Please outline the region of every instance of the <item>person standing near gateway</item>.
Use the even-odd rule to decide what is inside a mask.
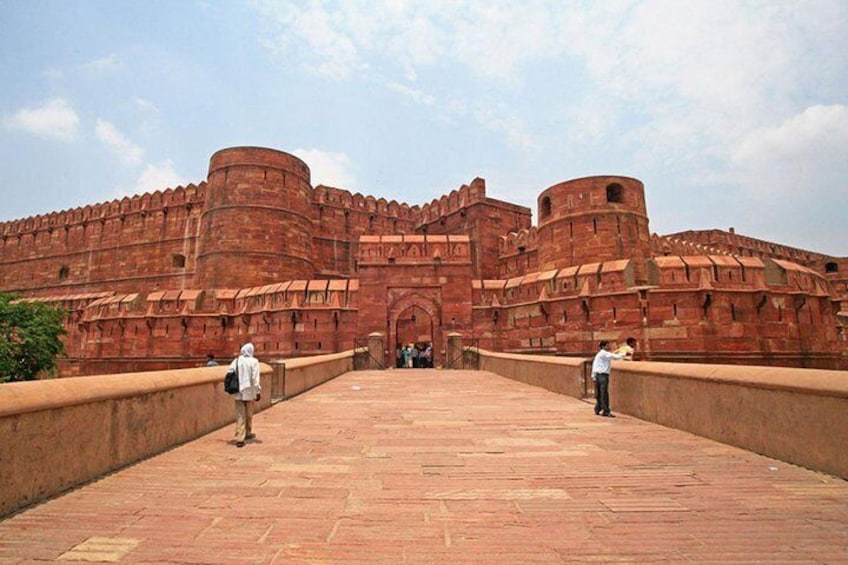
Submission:
[[[611,413],[609,401],[609,385],[611,361],[623,359],[626,357],[626,353],[613,353],[609,351],[609,342],[604,340],[599,342],[599,351],[595,356],[592,365],[592,373],[591,377],[595,384],[595,390],[596,402],[594,410],[596,415],[602,415],[605,417],[616,417]]]
[[[230,364],[230,368],[237,368],[239,379],[239,392],[232,395],[234,399],[237,418],[235,434],[237,447],[244,447],[245,441],[255,438],[252,428],[253,402],[261,399],[260,369],[258,360],[254,356],[254,347],[252,343],[247,343],[241,347],[241,354]]]

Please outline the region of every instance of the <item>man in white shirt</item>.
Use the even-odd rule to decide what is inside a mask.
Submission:
[[[231,395],[235,402],[237,420],[235,434],[237,447],[244,447],[246,441],[254,439],[255,435],[252,431],[253,402],[259,402],[261,398],[261,379],[259,362],[254,356],[254,347],[252,343],[247,343],[241,347],[241,355],[230,364],[230,369],[236,369],[239,380],[239,392]]]
[[[609,384],[611,360],[617,359],[622,359],[626,357],[626,353],[613,353],[609,351],[610,343],[604,340],[599,342],[599,350],[594,358],[592,366],[592,379],[595,383],[595,388],[596,404],[594,410],[596,415],[602,415],[605,417],[616,417],[610,412],[609,395]]]

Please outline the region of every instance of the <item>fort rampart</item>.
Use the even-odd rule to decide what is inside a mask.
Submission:
[[[539,225],[532,226],[530,209],[488,197],[484,180],[480,177],[430,202],[415,206],[322,185],[312,188],[308,164],[287,152],[255,147],[233,147],[212,155],[206,180],[198,184],[0,224],[0,290],[54,303],[65,308],[68,357],[60,362],[62,375],[173,369],[198,365],[209,351],[224,358],[250,339],[263,357],[297,357],[349,350],[373,332],[386,334],[389,349],[397,343],[431,342],[437,364],[444,361],[446,336],[454,331],[475,337],[485,347],[507,352],[590,355],[600,339],[617,341],[636,336],[642,359],[848,368],[848,258],[835,258],[716,230],[659,236],[649,231],[644,185],[637,179],[620,176],[593,176],[557,183],[539,193]]]

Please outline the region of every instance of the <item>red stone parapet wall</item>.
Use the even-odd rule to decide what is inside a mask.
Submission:
[[[529,352],[555,352],[578,355],[590,354],[602,339],[621,343],[630,335],[639,339],[642,358],[756,364],[766,359],[767,364],[844,368],[845,334],[834,321],[834,306],[827,289],[827,281],[818,273],[789,262],[720,256],[668,256],[649,260],[650,285],[633,286],[633,262],[628,260],[589,264],[527,275],[507,280],[474,281],[474,328],[482,346],[502,351]]]
[[[31,295],[76,294],[106,290],[129,292],[137,289],[178,288],[194,272],[197,224],[205,201],[206,183],[201,183],[90,206],[0,224],[0,289],[10,292],[25,292]]]

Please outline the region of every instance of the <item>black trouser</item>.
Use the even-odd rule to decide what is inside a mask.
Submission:
[[[605,415],[610,415],[609,394],[609,381],[610,375],[607,373],[595,373],[595,396],[596,400],[595,411],[596,414],[602,413]]]

